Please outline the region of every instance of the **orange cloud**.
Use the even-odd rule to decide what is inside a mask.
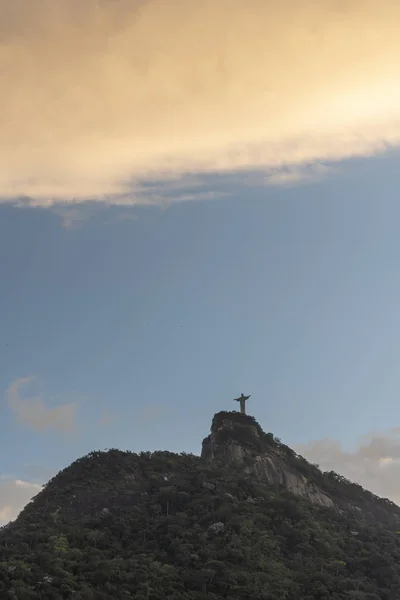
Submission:
[[[25,195],[40,206],[94,199],[110,202],[137,203],[144,201],[135,186],[147,178],[180,175],[196,172],[229,172],[241,169],[297,167],[309,162],[334,161],[353,156],[374,154],[400,142],[400,4],[394,0],[304,0],[283,0],[279,3],[266,0],[89,0],[0,0],[0,198],[6,202]]]
[[[22,396],[24,389],[32,383],[36,379],[32,377],[27,377],[14,380],[7,389],[5,394],[8,405],[13,415],[18,422],[31,429],[38,432],[52,431],[56,431],[70,434],[75,432],[77,425],[77,404],[73,402],[61,404],[53,407],[48,405],[43,398],[41,394],[25,396]]]

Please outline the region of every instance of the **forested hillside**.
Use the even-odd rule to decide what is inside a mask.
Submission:
[[[304,476],[316,480],[319,487],[334,500],[334,507],[317,506],[300,495],[294,495],[283,487],[256,477],[240,462],[225,463],[217,458],[211,461],[192,455],[161,452],[134,454],[113,449],[105,452],[92,452],[60,472],[24,510],[16,521],[2,529],[0,536],[0,598],[12,600],[115,600],[133,598],[140,600],[301,600],[319,599],[392,600],[400,598],[400,537],[394,524],[398,508],[331,474],[323,474],[293,453],[287,460],[304,462]],[[241,444],[256,455],[268,453],[268,444],[274,452],[287,452],[273,436],[264,433],[254,419],[231,413],[222,413],[214,419],[213,431],[224,434],[218,444]],[[368,503],[366,499],[386,514],[393,510],[393,524],[388,517],[376,519],[370,511],[344,509]],[[254,448],[254,428],[259,428],[257,437],[267,445]]]

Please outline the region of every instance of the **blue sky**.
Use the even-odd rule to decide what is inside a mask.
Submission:
[[[1,25],[0,196],[0,391],[0,523],[13,518],[49,475],[95,448],[119,447],[136,451],[159,448],[198,453],[215,412],[237,408],[232,399],[242,392],[252,395],[248,408],[264,427],[307,456],[400,503],[400,443],[398,345],[400,325],[399,227],[400,67],[400,4],[391,0],[338,3],[322,0],[318,3],[210,0],[166,3],[162,0],[84,0],[58,0],[49,12],[47,0],[0,0]]]
[[[327,180],[287,188],[257,187],[211,201],[180,203],[169,207],[132,209],[136,219],[115,219],[116,209],[101,210],[74,230],[62,227],[59,216],[47,210],[0,207],[0,227],[2,340],[0,385],[4,395],[0,416],[1,453],[0,473],[24,481],[34,466],[56,471],[94,448],[115,447],[137,451],[160,448],[198,453],[215,411],[237,409],[231,400],[242,392],[252,394],[247,409],[262,425],[292,446],[327,437],[339,440],[351,449],[361,434],[400,425],[398,351],[400,328],[399,219],[397,155],[393,154],[345,163]],[[27,416],[32,398],[39,396],[47,410],[73,402],[77,409],[68,425],[45,420],[49,427],[40,428]],[[27,401],[26,411],[21,413],[4,394],[11,383],[30,376],[37,379],[19,388],[19,401]]]

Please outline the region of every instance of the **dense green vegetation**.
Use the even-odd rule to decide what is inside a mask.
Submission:
[[[219,600],[309,600],[313,599],[394,600],[400,597],[400,537],[393,527],[364,513],[317,508],[305,500],[246,476],[242,468],[220,464],[210,465],[196,456],[163,452],[134,454],[113,449],[105,452],[92,452],[59,473],[23,511],[17,521],[2,529],[0,536],[0,600],[114,600],[134,598],[138,600]],[[219,413],[214,419],[230,418],[243,428],[234,430],[244,444],[263,443],[256,451],[265,450],[264,444],[289,455],[288,460],[303,462],[324,488],[327,481],[334,496],[352,502],[362,505],[368,501],[400,513],[398,508],[378,499],[335,475],[323,474],[269,434],[265,434],[254,420],[232,413]],[[250,425],[257,428],[258,436],[252,436]]]

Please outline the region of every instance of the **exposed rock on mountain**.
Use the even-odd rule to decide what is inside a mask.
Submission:
[[[303,497],[317,505],[329,507],[334,507],[333,500],[313,483],[309,483],[306,477],[294,467],[290,467],[285,459],[285,453],[281,452],[279,446],[272,436],[265,435],[259,426],[252,423],[251,417],[237,414],[234,420],[230,414],[219,413],[213,421],[211,434],[203,440],[201,457],[208,462],[221,462],[225,464],[237,464],[243,466],[243,472],[255,476],[260,480],[275,486],[282,486],[292,493]]]
[[[323,473],[270,434],[266,434],[251,416],[222,412],[214,416],[210,435],[203,442],[202,457],[164,452],[134,454],[113,449],[105,452],[94,452],[76,461],[53,478],[25,508],[17,520],[0,531],[0,598],[6,600],[165,600],[340,600],[394,600],[400,598],[400,509],[391,502],[379,498],[334,473]]]
[[[290,492],[306,499],[313,504],[339,510],[347,510],[356,513],[360,511],[374,518],[394,526],[400,523],[400,508],[389,500],[380,498],[334,472],[322,473],[319,468],[311,464],[270,433],[265,433],[253,417],[239,413],[221,412],[215,415],[212,423],[210,435],[203,440],[201,457],[209,463],[229,465],[240,465],[244,472],[279,489],[284,488]]]

